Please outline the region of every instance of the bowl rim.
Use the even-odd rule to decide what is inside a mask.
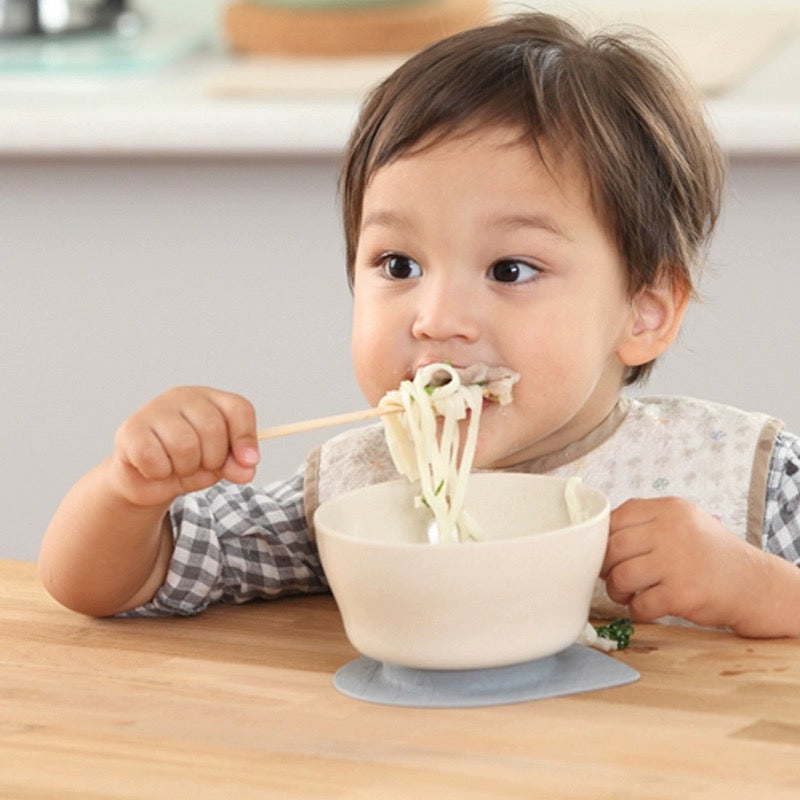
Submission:
[[[330,504],[345,499],[352,494],[361,493],[374,487],[395,484],[411,485],[405,477],[361,486],[338,495],[320,503],[313,515],[315,537],[319,543],[321,537],[362,544],[374,548],[410,549],[431,547],[430,541],[392,541],[367,539],[338,531],[323,531],[317,520],[321,511]],[[568,530],[576,534],[585,528],[594,527],[599,520],[610,514],[610,500],[606,494],[592,485],[584,483],[583,486],[602,498],[602,508],[580,522],[514,537],[439,543],[445,547],[459,546],[482,547],[492,547],[502,543],[507,546],[511,543],[525,542],[535,537],[539,539],[550,538],[561,535]],[[535,473],[496,471],[476,471],[470,475],[503,475],[526,476],[532,479],[539,479],[566,484],[568,478]]]

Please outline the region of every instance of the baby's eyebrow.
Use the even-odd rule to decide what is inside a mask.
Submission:
[[[499,228],[505,228],[511,230],[515,230],[527,228],[536,228],[568,240],[571,238],[556,222],[552,217],[544,214],[522,214],[514,214],[491,216],[487,221],[488,225]]]
[[[538,229],[569,241],[571,237],[556,222],[552,217],[545,214],[533,213],[513,213],[509,214],[489,214],[483,224],[488,228],[504,229],[512,231],[531,228]],[[379,209],[365,214],[360,227],[361,232],[370,227],[380,227],[410,230],[413,226],[412,220],[402,213],[392,209]]]
[[[412,227],[411,219],[396,211],[389,209],[381,209],[365,214],[361,224],[361,231],[369,227],[380,227],[403,228],[408,229]]]

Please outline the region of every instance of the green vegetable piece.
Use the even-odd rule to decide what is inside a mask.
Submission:
[[[630,618],[619,618],[605,625],[595,627],[598,636],[616,642],[618,650],[624,649],[629,646],[630,640],[634,633],[634,627]]]

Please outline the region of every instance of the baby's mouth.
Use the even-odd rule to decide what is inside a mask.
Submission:
[[[456,365],[450,362],[427,362],[418,365],[414,377],[419,370],[429,368],[439,363],[443,363],[443,369],[434,371],[430,376],[427,385],[433,388],[446,385],[453,380],[450,370],[455,372],[463,386],[478,385],[482,387],[484,396],[484,409],[488,400],[505,406],[512,401],[512,388],[520,380],[520,375],[507,367],[496,365],[487,365],[483,363],[475,363],[465,366]],[[445,363],[448,369],[444,368]]]

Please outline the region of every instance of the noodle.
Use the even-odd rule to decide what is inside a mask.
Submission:
[[[521,376],[509,370],[477,364],[461,371],[445,363],[434,363],[419,369],[412,381],[404,380],[398,389],[388,392],[380,401],[380,408],[394,410],[399,404],[405,413],[386,414],[383,418],[389,451],[398,471],[412,481],[419,481],[420,489],[416,502],[429,508],[434,518],[428,530],[430,543],[462,541],[481,538],[475,523],[463,507],[467,482],[473,462],[484,396],[503,405],[511,403],[511,389]],[[592,515],[583,505],[580,493],[581,479],[572,476],[565,483],[564,496],[569,524],[578,524]],[[602,637],[589,621],[577,640],[582,644],[605,651],[617,649],[618,643]],[[469,417],[466,441],[459,461],[460,430],[458,424],[468,413]],[[441,430],[436,416],[442,417]]]
[[[419,369],[413,379],[403,381],[398,389],[388,392],[381,401],[380,407],[403,406],[404,414],[388,414],[384,416],[387,444],[398,471],[412,481],[419,481],[420,489],[416,504],[429,507],[435,522],[428,531],[432,542],[453,542],[479,538],[474,522],[463,508],[467,481],[473,463],[484,396],[505,405],[511,402],[511,388],[519,378],[518,374],[506,369],[478,364],[462,370],[445,363],[434,363]],[[458,423],[469,415],[465,441],[459,458],[461,435]]]

